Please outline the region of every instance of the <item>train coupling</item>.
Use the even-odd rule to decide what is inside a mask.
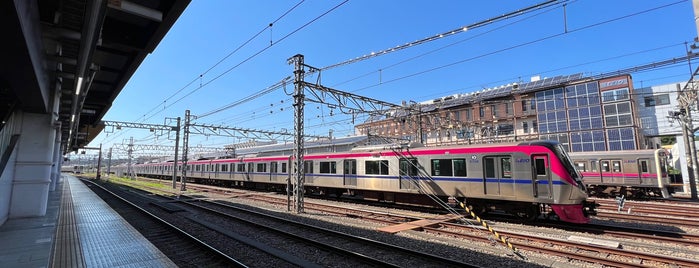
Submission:
[[[586,217],[592,216],[593,215],[597,215],[597,210],[595,209],[601,205],[593,201],[589,201],[585,200],[584,202],[583,200],[583,212]]]

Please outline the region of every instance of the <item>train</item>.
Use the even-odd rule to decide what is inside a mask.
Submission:
[[[587,190],[581,175],[562,146],[557,141],[529,141],[520,143],[433,147],[425,147],[415,144],[395,146],[380,146],[358,147],[348,151],[306,154],[304,159],[305,194],[320,194],[361,198],[400,203],[419,203],[425,192],[432,192],[445,202],[452,198],[463,202],[476,213],[501,212],[529,220],[534,220],[542,216],[572,223],[588,223],[598,204],[587,200]],[[225,186],[240,186],[282,191],[287,188],[292,172],[292,159],[289,155],[269,156],[246,155],[223,159],[200,159],[186,162],[186,178],[188,182],[215,184]],[[172,179],[173,162],[140,163],[131,167],[137,176],[167,179]],[[123,174],[127,170],[116,168],[118,174]]]
[[[668,168],[670,153],[665,149],[651,149],[620,151],[594,152],[573,152],[569,153],[576,168],[582,175],[590,196],[601,197],[619,197],[639,199],[654,198],[670,198],[672,190]]]

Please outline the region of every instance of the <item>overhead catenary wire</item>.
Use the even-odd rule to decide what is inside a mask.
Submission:
[[[357,89],[351,92],[357,92],[394,82],[431,72],[449,67],[471,61],[493,55],[514,49],[526,46],[562,36],[589,29],[602,25],[631,17],[636,16],[672,6],[685,2],[687,0],[681,0],[679,1],[656,7],[614,18],[591,24],[574,29],[569,29],[568,31],[550,35],[540,38],[528,41],[511,46],[495,50],[468,58],[456,61],[417,72],[392,79],[380,81],[382,83],[376,83],[372,85]]]
[[[344,1],[318,16],[270,45],[260,50],[256,53],[210,80],[205,83],[201,84],[196,88],[184,96],[169,104],[166,102],[190,86],[198,80],[202,79],[203,74],[207,73],[223,62],[227,58],[240,49],[241,47],[250,42],[250,39],[246,42],[233,52],[224,57],[202,74],[201,74],[162,102],[163,108],[159,111],[140,121],[143,122],[151,118],[199,90],[214,81],[220,78],[239,66],[255,57],[259,55],[273,45],[283,41],[285,39],[311,24],[332,11],[345,4],[348,0]],[[257,38],[260,34],[262,32],[269,28],[272,24],[277,22],[299,6],[304,1],[301,1],[283,14],[277,19],[268,25],[262,30],[258,34],[254,35],[251,39]],[[149,113],[154,111],[160,107],[160,103],[150,110]]]

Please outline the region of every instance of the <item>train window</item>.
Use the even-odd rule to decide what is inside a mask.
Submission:
[[[254,163],[248,163],[247,169],[245,169],[249,172],[253,172],[254,170]]]
[[[535,158],[535,163],[536,175],[545,175],[547,174],[546,169],[546,159],[544,158]]]
[[[496,174],[495,169],[495,158],[489,157],[485,157],[484,160],[485,177],[488,178],[494,178]]]
[[[276,162],[271,162],[270,165],[270,173],[277,173],[278,171],[278,163]]]
[[[245,164],[237,164],[237,168],[236,171],[239,172],[244,172],[245,170]]]
[[[580,171],[584,172],[588,171],[587,168],[587,163],[583,161],[575,161],[574,163],[577,170]]]
[[[451,176],[453,175],[452,168],[452,163],[451,159],[433,159],[431,162],[432,171],[431,174],[433,176]]]
[[[259,163],[258,162],[256,171],[259,172],[267,172],[267,164],[265,163]]]
[[[504,157],[500,159],[501,165],[502,179],[503,178],[511,178],[512,176],[512,171],[511,158],[509,157]]]
[[[590,163],[590,170],[594,172],[597,172],[598,170],[598,161],[596,160],[591,160]]]
[[[320,168],[319,172],[321,173],[332,174],[336,174],[336,162],[333,161],[329,162],[319,162]]]
[[[465,159],[453,159],[453,162],[454,176],[467,176],[466,161]]]
[[[304,161],[304,173],[313,173],[313,161]]]
[[[368,160],[370,161],[365,161],[365,174],[367,174],[388,175],[388,160]]]
[[[222,164],[220,168],[221,172],[227,172],[228,170],[228,164]]]
[[[639,160],[640,169],[642,173],[649,173],[649,171],[648,160]]]
[[[286,173],[287,171],[287,163],[282,163],[281,171],[282,173]]]
[[[418,165],[417,159],[413,158],[409,158],[411,159],[400,159],[399,161],[399,165],[400,175],[403,176],[417,176],[418,174],[417,164]]]
[[[617,160],[613,161],[612,160],[612,164],[613,172],[621,172],[621,161]]]

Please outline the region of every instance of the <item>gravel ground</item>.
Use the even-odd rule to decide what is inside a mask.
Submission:
[[[481,267],[605,267],[599,264],[582,263],[571,261],[565,258],[531,252],[521,252],[527,259],[523,260],[516,256],[506,247],[498,242],[494,241],[487,243],[416,231],[405,231],[394,234],[383,233],[375,230],[386,225],[359,219],[327,214],[311,211],[302,214],[298,214],[286,211],[286,205],[278,205],[257,201],[253,201],[243,198],[233,198],[212,192],[196,192],[198,196],[224,200],[238,206],[242,206],[252,210],[262,211],[309,224],[365,237],[376,240],[438,255],[448,255],[455,259]],[[603,235],[584,234],[565,231],[559,229],[498,222],[488,222],[497,230],[506,230],[564,240],[568,239],[571,235],[591,237],[619,242],[626,249],[647,252],[662,255],[668,255],[680,258],[699,259],[699,249],[680,245],[654,241],[622,239]],[[435,216],[431,214],[387,208],[372,207],[364,205],[343,203],[332,201],[306,198],[306,202],[310,202],[366,209],[387,213],[417,215],[427,217]],[[697,229],[693,228],[643,224],[639,223],[617,222],[593,219],[591,223],[599,223],[650,228],[667,231],[674,231],[681,230],[687,233],[699,233]],[[486,231],[484,236],[490,235]],[[338,265],[331,265],[335,267],[342,267]]]

